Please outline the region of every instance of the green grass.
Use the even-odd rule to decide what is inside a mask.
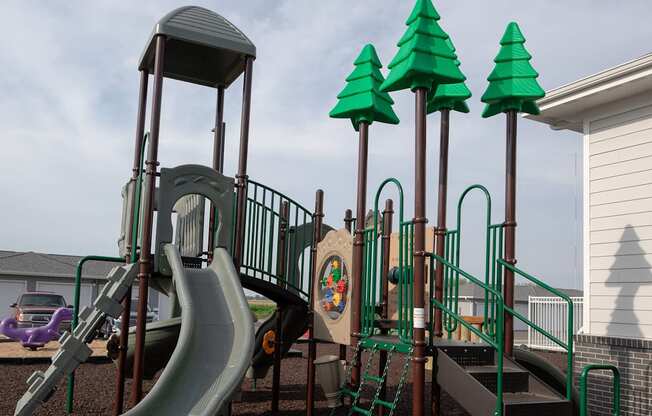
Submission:
[[[257,319],[262,319],[267,317],[271,315],[276,309],[276,305],[272,303],[249,303],[250,310],[253,312]]]

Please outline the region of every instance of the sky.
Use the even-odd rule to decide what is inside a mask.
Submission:
[[[175,1],[92,1],[43,2],[11,0],[0,5],[0,137],[0,249],[83,255],[90,254],[116,255],[121,216],[121,188],[130,176],[139,78],[136,66],[154,23],[167,12],[186,3]],[[326,223],[341,227],[345,208],[354,209],[357,137],[349,122],[327,117],[362,46],[373,42],[384,65],[393,58],[413,2],[405,0],[243,0],[195,1],[224,16],[241,29],[256,45],[248,176],[313,207],[315,189],[325,190]],[[453,212],[458,196],[469,184],[482,183],[493,195],[493,223],[503,218],[505,140],[504,116],[481,119],[481,100],[505,26],[511,21],[519,22],[544,89],[551,89],[650,52],[652,4],[646,0],[620,2],[593,0],[529,2],[510,0],[435,0],[442,26],[452,38],[473,96],[469,101],[471,113],[451,115],[449,212]],[[518,122],[517,255],[521,267],[559,287],[580,287],[581,135],[555,130],[523,118]],[[210,165],[216,94],[214,90],[165,79],[159,157],[162,166],[196,163]],[[414,95],[408,91],[392,93],[400,126],[373,124],[370,130],[368,206],[379,183],[388,176],[399,178],[406,191],[406,217],[413,215],[414,149]],[[474,195],[464,207],[462,264],[473,271],[481,269],[484,209],[482,200]],[[242,85],[240,79],[226,91],[226,174],[236,172]],[[440,117],[435,114],[428,117],[428,216],[434,225]],[[455,216],[449,215],[449,227],[455,226]]]

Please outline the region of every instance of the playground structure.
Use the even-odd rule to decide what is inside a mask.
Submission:
[[[261,378],[273,367],[272,412],[279,414],[280,362],[292,343],[308,330],[307,416],[315,414],[315,363],[318,342],[340,343],[340,358],[347,359],[346,345],[352,346],[345,382],[340,391],[350,414],[394,414],[412,367],[412,415],[425,414],[425,363],[432,356],[432,414],[438,415],[442,388],[472,415],[570,415],[585,411],[574,394],[572,312],[569,307],[569,341],[563,342],[539,328],[513,308],[514,279],[516,275],[570,302],[570,298],[515,266],[516,125],[518,112],[537,113],[535,100],[543,95],[518,25],[509,24],[483,99],[487,104],[483,117],[507,113],[506,213],[504,222],[493,223],[489,190],[480,185],[470,186],[459,199],[454,229],[447,228],[447,176],[450,111],[468,112],[465,102],[470,96],[453,43],[437,22],[441,19],[429,0],[417,0],[386,80],[380,71],[382,65],[372,45],[364,46],[330,116],[349,119],[359,134],[358,184],[356,218],[346,215],[346,230],[335,230],[323,223],[323,192],[317,190],[313,212],[267,185],[248,179],[247,166],[253,67],[257,49],[241,31],[218,14],[196,6],[175,9],[157,23],[139,63],[140,91],[132,176],[125,187],[120,255],[126,265],[113,269],[93,306],[73,315],[73,331],[61,337],[61,348],[47,371],[34,373],[28,380],[29,389],[17,405],[16,415],[31,415],[63,377],[69,377],[68,413],[73,409],[74,369],[91,355],[87,345],[106,316],[123,316],[118,352],[114,415],[124,414],[125,379],[133,372],[132,408],[126,415],[226,415],[243,377]],[[163,79],[167,77],[217,89],[217,101],[212,166],[188,165],[157,169]],[[405,218],[403,185],[393,177],[382,182],[375,193],[372,220],[366,221],[368,131],[373,122],[399,123],[388,92],[410,88],[416,94],[414,218]],[[486,226],[479,232],[485,238],[484,276],[473,276],[461,264],[462,206],[470,192],[479,192],[486,198]],[[437,220],[430,252],[426,243],[426,115],[441,112],[441,131]],[[225,128],[223,120],[225,91],[239,76],[244,75],[238,171],[234,178],[223,175]],[[513,346],[513,318],[519,319],[561,346],[568,355],[567,372],[562,373],[532,354]],[[146,299],[150,287],[171,297],[173,316],[169,321],[146,325],[146,302],[139,302],[136,329],[129,331],[131,290],[137,278],[139,299]],[[457,312],[460,279],[481,287],[485,294],[483,315],[471,321]],[[255,332],[242,287],[261,293],[278,304],[277,312]],[[401,360],[401,375],[393,397],[388,397],[386,386],[389,364]],[[151,73],[154,79],[150,132],[145,133],[148,82]],[[393,232],[394,200],[387,200],[381,213],[381,195],[393,187],[397,200],[397,232]],[[163,373],[150,393],[143,398],[142,381],[164,367]],[[203,244],[204,197],[209,200],[208,245]],[[453,339],[461,326],[477,337],[477,342]],[[377,375],[371,372],[375,355],[380,356]],[[178,213],[175,239],[172,212]],[[369,352],[363,367],[362,351]],[[94,260],[115,260],[91,255]]]

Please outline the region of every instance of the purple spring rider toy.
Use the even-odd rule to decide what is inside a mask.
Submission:
[[[30,328],[18,328],[17,321],[13,318],[7,318],[0,322],[0,333],[12,339],[20,342],[22,346],[34,350],[43,347],[46,343],[60,338],[59,329],[61,322],[72,319],[72,310],[68,308],[63,307],[56,310],[48,324],[42,327]]]

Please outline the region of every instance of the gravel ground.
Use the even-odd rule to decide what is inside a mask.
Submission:
[[[110,415],[115,386],[115,367],[111,364],[83,364],[76,373],[75,415]],[[281,415],[305,415],[306,373],[306,358],[288,358],[283,361],[281,396]],[[46,369],[47,365],[0,365],[0,369],[3,374],[0,378],[0,391],[3,400],[0,401],[0,416],[13,415],[15,404],[25,391],[25,380],[33,371]],[[266,378],[258,381],[255,390],[251,381],[245,379],[242,390],[242,401],[233,403],[233,415],[270,415],[272,375],[270,371]],[[49,401],[34,414],[37,416],[65,415],[65,384],[62,384]],[[399,415],[407,414],[410,407],[411,384],[407,383],[403,389],[403,393],[400,398],[400,410],[394,414]],[[466,416],[449,398],[444,397],[442,404],[443,414],[447,416]],[[394,390],[402,367],[398,356],[391,367],[392,373],[389,378],[390,393]],[[327,407],[322,391],[318,388],[316,394],[316,415],[329,415],[330,411]],[[337,346],[319,345],[317,355],[330,354],[337,354]],[[146,381],[144,388],[147,392],[154,383]],[[296,347],[306,355],[306,345],[301,345]],[[347,413],[338,411],[338,415]]]
[[[77,372],[77,385],[74,415],[110,415],[115,385],[115,367],[111,364],[83,364]],[[281,415],[305,415],[306,375],[306,358],[288,358],[283,361],[281,396]],[[47,365],[0,365],[1,374],[0,381],[0,392],[3,400],[0,400],[0,416],[13,415],[15,404],[25,391],[25,380],[33,371],[46,369]],[[251,380],[245,380],[242,387],[242,400],[233,404],[233,415],[270,415],[272,377],[271,370],[266,378],[258,381],[255,390]],[[65,389],[63,385],[48,402],[34,414],[37,416],[65,415]],[[410,370],[400,398],[400,405],[396,415],[409,414],[411,398]],[[398,382],[402,367],[401,356],[396,356],[392,364],[389,379],[390,398]],[[467,416],[445,393],[442,402],[442,413],[446,416]],[[330,411],[326,406],[325,397],[319,387],[316,393],[316,415],[329,415]],[[332,354],[337,355],[337,346],[319,345],[317,355]],[[561,366],[565,366],[564,354],[551,353],[544,356]],[[144,388],[147,392],[153,386],[153,381],[146,381]],[[306,356],[306,345],[300,345],[296,347]],[[336,415],[345,415],[346,411],[338,411]],[[426,393],[430,391],[428,382]],[[428,371],[426,378],[431,378]]]

